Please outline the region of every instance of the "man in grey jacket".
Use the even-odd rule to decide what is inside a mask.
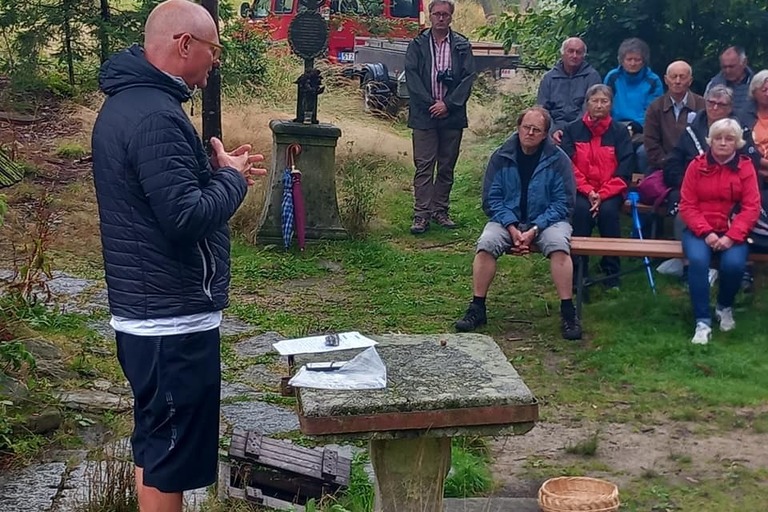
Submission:
[[[578,119],[582,114],[586,90],[593,85],[602,83],[600,75],[585,59],[587,48],[585,43],[579,37],[570,37],[561,44],[561,58],[550,71],[545,74],[539,86],[537,98],[537,103],[549,111],[553,122],[551,130],[551,134],[554,141],[559,144],[561,140],[563,128],[568,124]]]

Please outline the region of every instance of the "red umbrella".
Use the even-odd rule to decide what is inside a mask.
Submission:
[[[299,248],[302,252],[305,247],[306,214],[301,183],[301,171],[295,168],[295,159],[301,152],[301,145],[294,143],[287,147],[287,158],[290,163],[292,184],[292,192],[295,230]]]
[[[305,247],[305,237],[306,215],[301,183],[301,171],[293,169],[291,173],[293,184],[292,189],[294,208],[294,217],[295,227],[299,249],[303,251]]]

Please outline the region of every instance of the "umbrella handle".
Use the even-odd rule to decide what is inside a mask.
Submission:
[[[286,166],[290,168],[292,171],[295,170],[295,162],[298,155],[302,152],[302,148],[300,144],[296,143],[291,143],[286,149]]]

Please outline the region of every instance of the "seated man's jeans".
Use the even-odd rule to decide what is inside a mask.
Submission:
[[[684,255],[689,260],[688,274],[689,291],[693,308],[695,322],[703,322],[711,326],[711,315],[709,301],[709,291],[710,287],[708,277],[710,265],[714,251],[707,245],[703,238],[698,237],[686,228],[683,233],[682,240]],[[717,305],[724,308],[732,306],[740,286],[748,255],[748,245],[744,243],[735,243],[730,249],[718,253],[720,262],[719,267],[719,288],[717,300]]]

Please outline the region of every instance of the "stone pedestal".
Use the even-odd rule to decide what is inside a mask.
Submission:
[[[364,439],[370,441],[370,456],[376,475],[376,512],[443,512],[444,481],[450,468],[452,437],[518,435],[528,432],[538,418],[538,402],[492,338],[477,334],[443,334],[439,335],[369,335],[378,342],[376,349],[387,368],[387,388],[379,390],[359,390],[353,391],[298,388],[299,426],[304,434],[324,441],[341,443]],[[351,360],[358,350],[295,356],[296,369],[309,362]]]
[[[444,512],[443,506],[444,483],[451,466],[451,437],[436,438],[423,437],[411,439],[370,440],[370,457],[376,476],[376,495],[375,512]]]
[[[301,152],[295,162],[295,167],[302,172],[302,186],[306,215],[306,225],[305,234],[307,242],[324,239],[344,239],[348,236],[340,221],[335,182],[335,150],[341,131],[338,127],[325,123],[308,125],[281,120],[272,120],[269,126],[273,133],[272,161],[267,183],[268,189],[256,239],[262,243],[283,244],[282,225],[283,173],[286,167],[286,148],[295,142],[301,146]]]

